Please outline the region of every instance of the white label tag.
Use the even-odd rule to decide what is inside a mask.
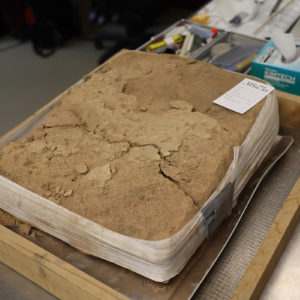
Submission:
[[[238,113],[243,114],[249,110],[259,102],[267,95],[274,90],[274,87],[264,84],[254,80],[248,79],[244,79],[244,80],[224,94],[212,102],[229,109]]]

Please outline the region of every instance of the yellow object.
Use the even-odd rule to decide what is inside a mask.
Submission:
[[[149,52],[150,52],[161,47],[167,46],[167,43],[164,39],[163,41],[151,44],[147,46],[146,51]],[[173,39],[176,44],[177,42],[177,44],[182,42],[183,40],[183,36],[181,35],[176,35],[171,38]]]
[[[250,57],[241,62],[242,63],[237,64],[236,68],[238,70],[236,71],[240,71],[242,70],[251,64],[254,59],[255,59],[256,55],[255,53],[254,55],[253,55]]]
[[[205,14],[197,14],[191,17],[193,18],[189,19],[193,22],[195,22],[206,25],[210,24],[211,20],[210,21],[210,17]]]

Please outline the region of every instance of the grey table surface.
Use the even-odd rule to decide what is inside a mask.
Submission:
[[[280,259],[276,268],[269,280],[261,296],[261,300],[265,300],[269,299],[276,300],[283,300],[281,299],[289,300],[300,299],[300,225],[298,224],[297,228],[290,241],[285,251]]]
[[[50,294],[21,275],[9,268],[4,264],[0,263],[0,299],[7,300],[31,300],[35,299],[44,300],[53,300],[58,299]]]

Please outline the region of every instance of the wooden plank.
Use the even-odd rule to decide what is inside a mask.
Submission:
[[[286,200],[260,247],[253,258],[242,278],[231,299],[233,300],[252,299],[258,299],[274,268],[287,245],[289,240],[296,228],[300,220],[300,176],[293,189]]]
[[[300,97],[292,94],[286,93],[280,91],[276,91],[279,103],[280,123],[282,127],[298,131],[300,131]]]
[[[102,299],[128,299],[128,298],[76,268],[53,255],[49,252],[41,248],[15,233],[0,225],[0,261],[7,265],[16,271],[34,282],[60,299],[85,299],[89,300]]]

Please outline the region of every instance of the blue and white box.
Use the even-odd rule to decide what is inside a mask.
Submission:
[[[266,45],[261,51],[252,63],[251,75],[255,76],[259,78],[263,79],[273,85],[276,89],[284,91],[293,94],[300,95],[300,55],[297,55],[296,59],[289,63],[285,62],[283,57],[276,47],[273,41],[269,41]],[[297,49],[297,53],[300,54],[300,43],[298,42],[296,43]]]

